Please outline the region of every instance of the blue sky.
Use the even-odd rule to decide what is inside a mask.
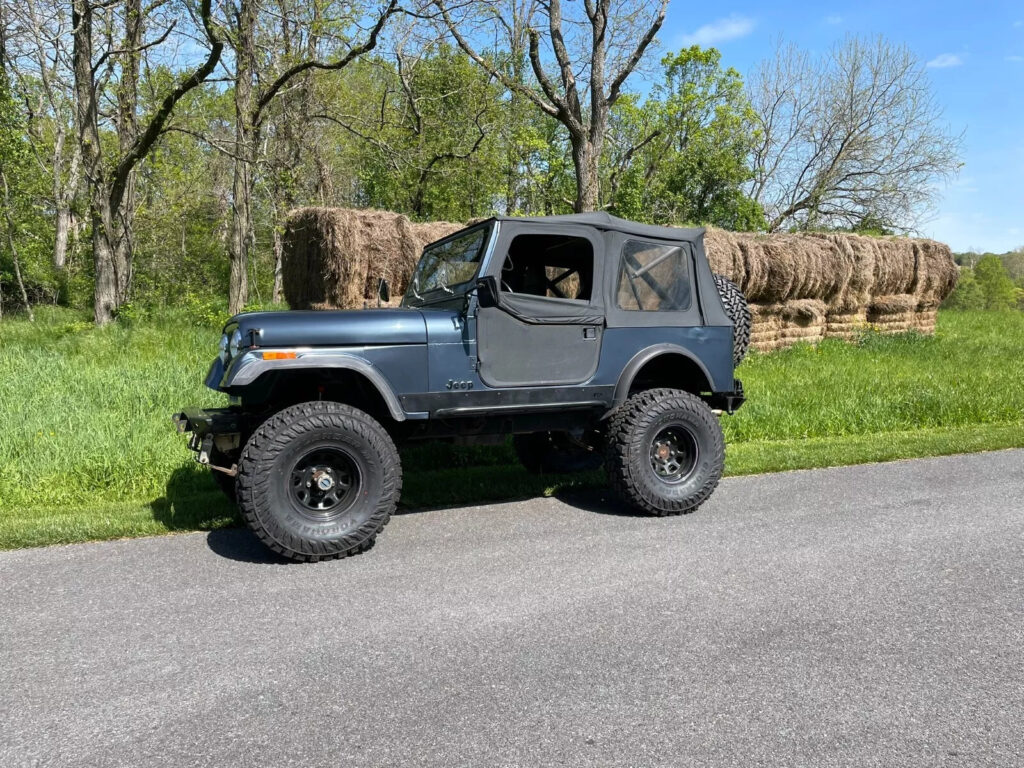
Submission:
[[[927,64],[937,97],[954,132],[965,131],[964,166],[957,179],[945,188],[935,216],[922,226],[922,233],[947,243],[956,251],[974,249],[1001,252],[1024,245],[1024,1],[976,3],[958,1],[914,2],[862,0],[856,3],[812,4],[798,2],[706,4],[677,1],[671,4],[660,38],[663,48],[673,50],[693,43],[720,48],[724,64],[746,74],[773,51],[778,36],[812,51],[823,51],[848,34],[883,35],[891,41],[906,44]]]

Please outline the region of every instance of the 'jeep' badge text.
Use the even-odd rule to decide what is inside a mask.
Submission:
[[[462,381],[449,379],[447,383],[447,390],[466,389],[473,389],[473,381]]]

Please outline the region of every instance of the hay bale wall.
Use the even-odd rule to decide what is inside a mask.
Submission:
[[[764,351],[779,348],[804,340],[813,342],[825,338],[853,339],[868,329],[893,333],[911,330],[934,333],[937,307],[956,285],[958,271],[948,246],[931,240],[894,237],[872,237],[841,233],[777,234],[732,233],[709,227],[705,243],[712,268],[740,285],[751,304],[753,319],[752,346]]]
[[[765,352],[801,341],[816,342],[826,338],[853,339],[870,327],[883,332],[934,332],[937,306],[955,288],[958,272],[949,247],[931,240],[829,233],[759,235],[708,228],[705,243],[712,268],[740,285],[751,304],[753,319],[752,346]],[[382,276],[390,282],[394,303],[404,294],[423,246],[464,226],[450,222],[413,223],[404,215],[384,211],[329,208],[301,208],[290,212],[286,222],[283,274],[285,298],[294,309],[358,308],[376,300],[376,284]]]
[[[414,223],[404,215],[384,211],[318,207],[293,209],[288,215],[285,224],[282,272],[285,299],[293,309],[333,309],[362,308],[366,302],[376,303],[376,289],[379,278],[387,279],[391,288],[393,304],[398,302],[406,290],[414,268],[425,245],[460,229],[464,225],[446,222]]]

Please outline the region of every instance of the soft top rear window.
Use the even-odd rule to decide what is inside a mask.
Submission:
[[[687,255],[684,248],[629,239],[623,246],[616,300],[617,306],[623,310],[646,311],[681,311],[689,308],[691,300],[691,285]]]

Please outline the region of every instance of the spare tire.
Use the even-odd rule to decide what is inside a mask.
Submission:
[[[714,280],[726,312],[733,324],[733,354],[734,366],[738,366],[744,358],[749,348],[752,324],[752,317],[747,300],[740,288],[734,283],[723,275],[714,274]]]

